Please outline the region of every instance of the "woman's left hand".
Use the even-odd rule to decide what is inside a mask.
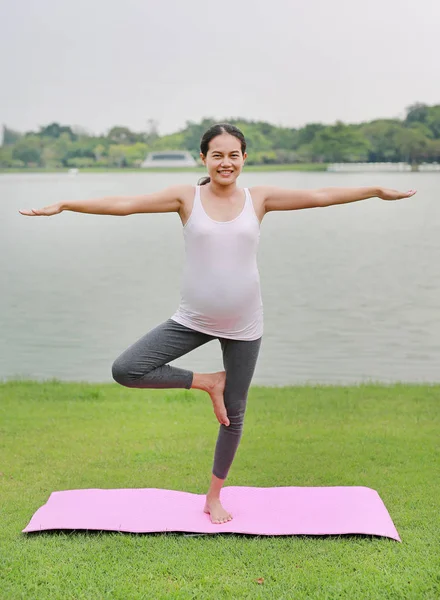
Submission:
[[[396,190],[384,188],[379,188],[379,192],[377,197],[386,200],[396,200],[413,196],[416,192],[416,190],[410,190],[406,192],[400,192]]]

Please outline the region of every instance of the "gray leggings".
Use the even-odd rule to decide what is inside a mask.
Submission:
[[[234,340],[212,336],[194,330],[169,319],[150,331],[122,353],[112,364],[112,374],[115,381],[124,386],[132,388],[192,388],[193,372],[166,364],[212,340],[218,339],[221,345],[226,376],[224,399],[230,426],[220,425],[216,447],[212,472],[217,478],[226,479],[241,438],[248,392],[257,361],[262,338],[250,341]]]

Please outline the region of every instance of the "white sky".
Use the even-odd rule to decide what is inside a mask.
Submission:
[[[440,0],[236,0],[123,0],[0,0],[0,52],[1,60],[0,123],[22,132],[55,122],[65,125],[78,125],[95,134],[105,134],[114,125],[127,126],[136,131],[145,131],[150,118],[158,120],[161,135],[184,128],[186,120],[198,121],[204,117],[226,120],[235,117],[267,121],[276,125],[299,127],[309,122],[333,123],[339,119],[349,124],[381,117],[404,117],[406,107],[418,101],[432,105],[440,103],[440,79],[438,34],[440,23]]]

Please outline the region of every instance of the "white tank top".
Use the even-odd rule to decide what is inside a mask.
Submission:
[[[257,264],[257,252],[260,235],[260,223],[254,209],[249,190],[245,188],[245,203],[242,212],[233,220],[224,222],[216,221],[209,217],[203,207],[200,197],[200,186],[196,186],[193,209],[189,218],[183,228],[186,258],[181,287],[181,299],[179,307],[171,319],[192,329],[218,337],[241,340],[255,340],[263,336],[263,306],[260,287],[260,279]]]

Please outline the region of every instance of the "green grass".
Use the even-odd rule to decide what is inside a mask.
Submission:
[[[167,172],[192,172],[196,173],[207,174],[206,167],[202,166],[198,167],[174,167],[166,168],[162,167],[143,169],[145,168],[100,168],[88,167],[79,169],[80,173],[107,173],[111,172],[128,173]],[[294,164],[287,164],[247,165],[245,166],[243,172],[253,172],[266,171],[270,172],[277,171],[327,171],[327,163],[296,163]],[[11,173],[67,173],[69,168],[52,169],[48,168],[0,168],[0,174]]]
[[[208,395],[198,390],[137,390],[113,384],[62,383],[55,380],[47,382],[11,381],[0,384],[0,600],[45,599],[231,598],[312,599],[440,598],[439,443],[439,415],[440,385],[364,385],[352,387],[311,386],[278,388],[251,387],[242,440],[225,485],[262,486],[367,486],[379,491],[403,542],[371,536],[252,536],[225,534],[191,538],[178,533],[158,534],[123,534],[115,532],[45,532],[37,534],[21,534],[33,514],[56,489],[158,487],[204,494],[209,483],[218,425]]]

